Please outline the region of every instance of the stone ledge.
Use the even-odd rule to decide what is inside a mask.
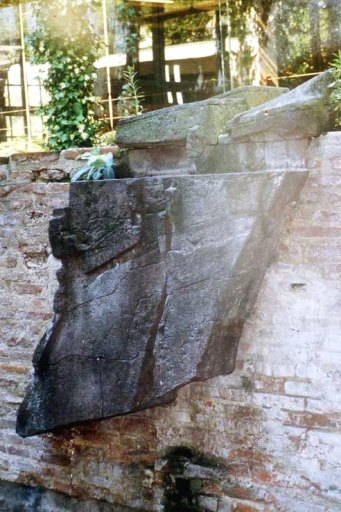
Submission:
[[[77,160],[77,157],[94,148],[71,148],[62,151],[60,154],[56,152],[38,152],[18,153],[14,154],[9,157],[7,166],[0,165],[0,180],[12,182],[58,182],[69,181],[70,176],[85,164],[83,160]],[[117,146],[100,147],[101,154],[110,153],[115,154],[119,151]]]
[[[199,124],[207,109],[218,107],[224,112],[224,122],[240,111],[247,110],[289,91],[285,88],[267,87],[254,87],[246,86],[202,101],[169,107],[154,111],[141,115],[122,120],[118,123],[116,141],[119,146],[130,148],[140,148],[158,144],[180,144],[186,142],[188,130]],[[213,126],[202,126],[206,137],[210,137]]]

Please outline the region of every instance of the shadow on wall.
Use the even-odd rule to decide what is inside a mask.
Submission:
[[[212,494],[212,485],[214,482],[215,492],[219,487],[219,481],[223,479],[222,469],[213,461],[199,454],[194,453],[192,449],[183,446],[173,448],[164,459],[165,463],[163,468],[164,476],[164,512],[205,512],[207,509],[207,501],[219,501],[216,492]]]

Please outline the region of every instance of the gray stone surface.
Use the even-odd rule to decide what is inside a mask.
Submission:
[[[207,145],[202,154],[196,161],[196,168],[202,172],[236,172],[272,170],[299,169],[306,169],[306,155],[311,138],[316,137],[333,127],[334,116],[329,103],[330,85],[333,80],[331,74],[327,71],[293,90],[279,97],[236,116],[226,124],[224,132],[218,137],[219,143],[215,145]]]
[[[219,135],[223,133],[227,122],[239,113],[247,110],[287,92],[287,88],[263,87],[254,87],[246,86],[203,101],[175,106],[147,113],[141,116],[136,116],[122,121],[118,124],[116,141],[121,147],[129,149],[128,157],[129,163],[129,176],[149,176],[161,174],[182,174],[208,172],[204,162],[206,148],[217,144]]]
[[[230,373],[234,370],[236,352],[243,325],[253,306],[265,271],[274,252],[287,205],[296,199],[306,178],[306,172],[232,174],[173,177],[155,177],[72,184],[69,209],[57,210],[50,224],[50,237],[54,255],[62,260],[63,266],[58,275],[60,287],[55,300],[55,317],[51,329],[46,332],[34,355],[35,376],[18,414],[17,432],[22,436],[28,436],[88,420],[124,414],[167,402],[173,397],[176,389],[190,382]]]
[[[132,148],[147,147],[152,145],[181,143],[187,139],[188,130],[199,124],[203,124],[206,137],[214,137],[215,132],[221,124],[226,122],[239,112],[247,110],[276,97],[289,90],[285,88],[267,87],[254,87],[246,86],[203,101],[174,106],[154,111],[141,115],[121,120],[117,129],[116,141],[119,146]]]
[[[335,81],[330,71],[326,71],[284,95],[267,102],[248,111],[240,114],[227,123],[226,127],[229,132],[229,136],[234,140],[246,138],[253,141],[264,140],[264,133],[268,134],[265,140],[296,139],[315,137],[333,128],[334,118],[329,98],[332,90],[330,85]]]
[[[192,162],[188,157],[186,147],[185,145],[160,145],[147,148],[135,148],[129,150],[129,173],[133,175],[140,176],[176,175],[184,175],[195,172],[195,167]]]
[[[41,487],[34,487],[21,485],[16,483],[4,482],[0,482],[0,512],[132,512],[132,508],[115,504],[110,504],[106,502],[97,500],[89,500],[71,497],[57,492],[47,490]]]
[[[260,87],[243,87],[234,91],[200,102],[163,109],[123,121],[118,125],[117,138],[118,144],[129,149],[128,155],[129,167],[128,175],[132,176],[173,175],[253,171],[305,167],[304,159],[309,140],[333,128],[334,118],[329,99],[333,79],[331,72],[327,71],[289,92],[284,88]]]

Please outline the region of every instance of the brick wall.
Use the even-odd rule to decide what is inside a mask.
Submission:
[[[176,403],[129,416],[97,422],[60,432],[22,440],[14,433],[17,405],[21,399],[31,366],[32,352],[50,317],[56,265],[49,253],[46,231],[49,213],[52,208],[66,203],[68,185],[63,183],[27,183],[13,182],[1,188],[1,252],[0,256],[1,296],[0,386],[1,390],[0,479],[18,484],[35,485],[80,498],[102,500],[114,504],[112,510],[162,511],[169,464],[169,451],[176,447],[186,447],[194,453],[185,470],[202,511],[233,512],[336,512],[341,510],[340,364],[341,360],[341,222],[341,132],[334,132],[310,143],[308,158],[310,175],[283,234],[277,257],[266,274],[254,312],[245,329],[239,349],[237,370],[232,375],[189,385],[179,391]],[[45,510],[68,510],[67,506],[54,506]]]
[[[43,333],[50,318],[54,293],[57,285],[55,272],[59,265],[50,252],[47,229],[49,217],[53,208],[67,205],[69,184],[37,181],[33,170],[37,165],[37,159],[26,158],[18,155],[9,165],[1,165],[0,200],[0,345],[0,408],[1,444],[0,469],[6,473],[13,463],[8,454],[28,453],[27,448],[23,449],[15,440],[13,432],[14,426],[15,410],[22,398],[31,366],[30,362],[36,342]],[[50,155],[45,158],[41,155],[37,158],[42,161],[45,168],[58,157]]]

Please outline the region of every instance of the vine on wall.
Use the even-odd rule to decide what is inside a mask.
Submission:
[[[32,59],[36,64],[49,64],[48,73],[44,85],[50,96],[49,102],[41,109],[40,114],[47,116],[47,146],[53,150],[60,150],[71,146],[80,147],[91,146],[100,125],[95,113],[97,103],[94,94],[94,87],[97,76],[94,65],[100,46],[100,40],[95,35],[92,30],[87,17],[87,10],[100,2],[95,0],[35,0],[34,7],[37,24],[36,29],[29,39],[29,45],[31,49]]]

